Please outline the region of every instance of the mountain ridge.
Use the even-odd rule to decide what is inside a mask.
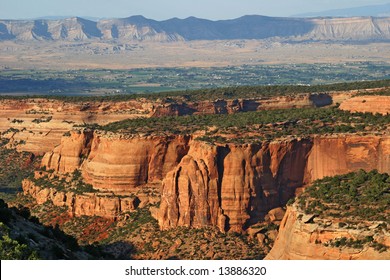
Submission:
[[[0,41],[10,40],[19,41],[74,41],[93,40],[97,41],[108,40],[141,41],[151,41],[160,42],[206,40],[271,39],[295,41],[390,41],[390,17],[379,17],[323,18],[312,18],[274,17],[255,15],[247,15],[235,19],[215,21],[193,17],[182,19],[176,18],[160,21],[146,18],[140,15],[130,17],[114,19],[105,19],[94,21],[78,17],[54,20],[37,19],[33,20],[0,20]]]

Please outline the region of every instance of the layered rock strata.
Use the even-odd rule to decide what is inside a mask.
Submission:
[[[353,112],[374,113],[383,114],[381,115],[386,115],[390,113],[390,96],[356,96],[341,103],[340,109]]]
[[[190,136],[151,136],[123,138],[106,134],[95,133],[84,130],[85,131],[72,132],[69,137],[64,137],[61,144],[51,152],[46,153],[42,161],[42,165],[47,169],[62,173],[72,172],[80,167],[85,181],[93,185],[94,188],[106,191],[112,191],[117,192],[134,190],[135,187],[148,183],[162,180],[165,175],[179,163],[181,159],[188,152]]]
[[[74,102],[37,98],[32,99],[4,99],[0,100],[0,132],[10,140],[10,145],[14,146],[20,151],[25,151],[32,152],[37,155],[42,155],[60,144],[61,137],[72,129],[74,125],[79,125],[95,123],[102,125],[113,122],[131,118],[137,118],[143,116],[149,116],[154,107],[154,103],[134,100],[125,102]]]
[[[126,119],[144,117],[179,116],[197,114],[230,114],[242,112],[277,109],[320,107],[342,102],[342,109],[354,108],[354,100],[350,106],[347,100],[359,91],[347,91],[345,92],[336,92],[312,94],[295,94],[291,96],[264,97],[248,99],[225,99],[210,101],[188,102],[184,100],[151,100],[145,99],[122,101],[102,101],[76,102],[36,98],[19,100],[15,99],[6,99],[0,100],[0,133],[9,139],[11,145],[21,151],[28,151],[38,155],[42,155],[60,144],[62,136],[72,130],[73,126],[96,123],[102,125]],[[366,92],[381,90],[379,89],[370,89]],[[366,104],[371,104],[368,98]],[[385,112],[387,108],[379,112]]]
[[[193,142],[187,155],[174,170],[168,173],[163,183],[160,211],[157,217],[162,228],[181,226],[200,227],[210,225],[218,226],[222,231],[229,230],[240,231],[250,224],[257,222],[266,211],[285,203],[294,193],[296,188],[302,185],[307,155],[311,148],[311,142],[307,139],[296,140],[247,145],[237,145],[215,146],[200,142]]]
[[[163,229],[179,226],[201,227],[206,226],[216,226],[223,231],[241,231],[262,220],[269,210],[284,205],[295,193],[297,189],[325,176],[332,176],[362,169],[367,170],[377,169],[381,172],[390,172],[390,138],[386,136],[365,136],[349,135],[317,136],[306,139],[288,139],[257,144],[210,144],[201,141],[193,140],[191,136],[133,136],[129,137],[86,131],[73,133],[62,140],[62,144],[44,156],[42,163],[46,168],[61,173],[65,173],[80,169],[85,181],[101,191],[126,192],[134,192],[145,184],[162,182],[160,207],[154,214]]]
[[[216,225],[222,230],[240,231],[260,220],[265,212],[271,209],[285,204],[287,200],[293,196],[296,189],[326,176],[332,176],[346,173],[362,169],[369,171],[375,169],[381,172],[390,172],[390,137],[370,136],[338,135],[286,141],[276,141],[259,145],[240,145],[212,146],[202,143],[192,143],[188,154],[173,171],[169,172],[163,183],[160,212],[156,216],[162,228],[167,228],[179,226],[188,226],[199,227],[207,225]]]
[[[137,197],[122,197],[93,193],[86,193],[80,194],[70,191],[59,191],[53,188],[44,188],[37,186],[30,180],[23,180],[23,191],[25,195],[30,195],[35,198],[36,202],[40,204],[50,201],[56,206],[63,207],[67,207],[70,215],[77,216],[100,216],[105,218],[114,219],[124,212],[129,212],[135,210],[138,206],[140,202]]]
[[[375,223],[369,224],[362,226],[358,229],[345,227],[340,227],[338,223],[332,223],[332,221],[322,221],[316,218],[312,219],[308,219],[295,205],[289,207],[281,223],[278,236],[272,249],[266,258],[270,260],[275,259],[291,259],[295,260],[316,259],[322,260],[326,259],[335,260],[345,260],[349,259],[360,260],[374,259],[379,260],[386,260],[390,259],[390,251],[381,252],[373,248],[366,245],[361,248],[355,248],[345,247],[341,248],[333,247],[329,245],[324,245],[341,238],[356,240],[361,240],[373,235],[373,240],[386,246],[390,246],[390,235],[380,230]],[[378,230],[373,229],[378,228]]]

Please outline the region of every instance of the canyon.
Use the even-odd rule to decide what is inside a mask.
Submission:
[[[390,140],[386,130],[376,131],[366,127],[356,133],[325,133],[303,136],[293,135],[252,142],[248,140],[242,143],[202,140],[208,130],[185,133],[132,133],[123,129],[114,132],[91,124],[102,125],[127,119],[175,117],[189,115],[213,115],[295,108],[318,108],[340,104],[340,109],[346,111],[380,113],[385,117],[388,113],[384,107],[376,108],[372,105],[377,99],[386,105],[390,97],[370,95],[382,89],[367,90],[365,97],[360,90],[344,92],[318,93],[236,100],[222,100],[191,102],[179,98],[175,100],[151,100],[68,102],[58,100],[28,99],[24,100],[4,99],[0,101],[1,110],[0,127],[3,137],[9,140],[8,146],[42,155],[41,168],[30,178],[24,180],[22,185],[24,194],[33,199],[38,206],[50,203],[57,207],[64,208],[70,217],[100,217],[114,221],[121,221],[125,216],[146,208],[157,222],[161,232],[185,227],[196,229],[215,228],[224,233],[246,234],[261,241],[273,239],[276,243],[267,258],[272,259],[368,259],[388,259],[388,252],[380,253],[372,249],[367,251],[331,248],[318,244],[342,236],[359,238],[366,235],[363,230],[350,231],[335,225],[323,227],[302,220],[302,213],[294,206],[288,206],[286,215],[282,208],[315,180],[360,170],[390,172]],[[261,232],[265,220],[281,227],[279,233]],[[387,234],[378,232],[374,239],[385,246],[390,246]],[[278,125],[288,125],[289,121],[259,126],[277,129]],[[43,139],[25,137],[25,133],[30,130]],[[50,132],[40,134],[38,130]]]
[[[15,99],[0,99],[0,131],[7,138],[11,140],[9,144],[14,146],[21,151],[28,151],[38,155],[42,155],[60,144],[61,137],[75,126],[95,123],[101,125],[127,119],[145,117],[178,116],[200,114],[229,114],[241,112],[294,107],[300,108],[319,107],[332,104],[333,100],[328,94],[302,94],[292,97],[285,96],[267,97],[258,99],[224,100],[189,102],[182,100],[155,100],[138,98],[138,99],[117,102],[103,101],[76,102],[36,98],[28,98],[23,100]],[[340,93],[335,94],[335,100],[348,98],[353,92]]]
[[[140,137],[127,139],[86,131],[74,132],[68,137],[64,137],[62,143],[52,152],[46,153],[42,160],[42,166],[59,174],[70,173],[79,168],[84,180],[98,190],[118,194],[129,194],[143,188],[148,188],[148,184],[162,183],[160,208],[153,211],[162,229],[183,226],[195,227],[216,226],[222,231],[234,231],[241,232],[260,221],[270,210],[285,205],[290,198],[294,197],[297,189],[323,177],[343,174],[361,169],[369,171],[375,169],[381,172],[390,172],[390,139],[386,136],[360,136],[352,135],[318,136],[306,139],[292,139],[251,144],[238,145],[234,144],[217,145],[195,140],[190,136],[162,137]],[[53,197],[49,190],[40,192],[29,183],[25,182],[23,186],[25,193],[34,196],[39,203],[44,203],[49,197]],[[115,211],[108,211],[110,214],[101,214],[100,203],[96,202],[96,196],[91,196],[92,208],[98,211],[94,214],[112,218],[120,212],[119,199]],[[62,193],[60,198],[52,199],[66,203],[67,200]],[[123,206],[123,212],[128,210]]]

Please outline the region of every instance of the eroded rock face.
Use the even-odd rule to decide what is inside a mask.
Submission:
[[[333,176],[347,173],[361,169],[368,171],[376,169],[380,172],[390,172],[390,138],[386,136],[371,136],[339,135],[337,136],[318,136],[313,139],[313,146],[308,157],[305,175],[306,173],[305,183],[307,184],[327,176]]]
[[[266,257],[267,260],[280,259],[288,260],[289,259],[298,260],[313,259],[328,260],[367,259],[381,259],[385,260],[390,258],[390,252],[388,251],[381,253],[365,245],[362,249],[352,248],[339,248],[323,245],[335,239],[344,237],[348,239],[352,238],[353,240],[365,238],[367,236],[372,236],[372,231],[368,226],[364,229],[353,229],[341,228],[335,223],[328,223],[322,224],[318,222],[308,222],[303,219],[304,215],[294,205],[287,208],[287,212],[281,223],[278,236],[272,249]],[[374,235],[374,240],[388,246],[390,245],[390,236],[379,233]]]
[[[292,96],[285,96],[267,97],[248,99],[232,99],[209,101],[168,103],[160,104],[154,107],[153,117],[170,116],[179,116],[197,114],[232,114],[240,112],[246,112],[263,110],[297,108],[304,108],[321,107],[333,104],[333,99],[331,95],[323,93],[324,94],[299,94]],[[345,97],[348,94],[344,94]]]
[[[24,194],[29,195],[36,199],[38,204],[42,204],[49,200],[56,206],[62,207],[66,206],[70,214],[76,216],[100,216],[105,218],[114,219],[121,213],[135,210],[138,207],[139,201],[137,197],[119,197],[103,195],[102,194],[90,193],[79,194],[69,191],[68,192],[62,191],[58,191],[52,188],[44,188],[34,185],[33,181],[24,180],[22,186]]]
[[[86,182],[91,183],[95,188],[100,189],[116,191],[125,191],[144,184],[160,180],[172,169],[179,163],[181,159],[188,151],[188,146],[189,136],[167,136],[161,137],[157,136],[143,137],[137,137],[130,139],[110,139],[106,137],[95,136],[92,143],[91,152],[82,166],[82,172]]]
[[[228,114],[269,109],[319,107],[332,104],[332,97],[327,94],[298,94],[294,96],[282,96],[243,100],[231,99],[211,101],[189,102],[162,100],[153,101],[145,99],[122,101],[105,101],[73,102],[38,98],[21,100],[11,99],[0,100],[0,133],[7,132],[4,136],[10,139],[10,143],[14,145],[18,150],[32,152],[37,155],[41,155],[52,150],[61,143],[61,137],[71,131],[74,125],[78,125],[96,123],[101,125],[126,119],[144,117],[176,116],[198,114]]]
[[[84,131],[63,139],[62,144],[52,152],[46,154],[43,160],[43,165],[60,173],[71,172],[79,167],[86,182],[92,184],[94,188],[104,191],[123,192],[133,192],[146,183],[159,182],[164,178],[162,185],[160,210],[153,212],[163,229],[179,226],[201,227],[210,225],[216,226],[223,231],[231,230],[239,232],[262,220],[269,210],[284,205],[295,193],[296,189],[326,176],[333,176],[363,169],[368,171],[376,168],[381,172],[390,172],[390,138],[386,136],[361,136],[353,135],[319,136],[309,139],[287,139],[282,141],[264,142],[260,144],[220,144],[212,145],[201,141],[191,140],[191,136],[140,136],[127,138],[116,135],[93,133]]]
[[[160,210],[158,212],[158,219],[162,228],[166,228],[180,226],[189,226],[200,227],[210,225],[218,225],[223,231],[225,228],[225,218],[220,207],[219,194],[219,177],[217,163],[218,150],[216,146],[211,146],[205,143],[196,142],[192,144],[189,152],[181,161],[178,167],[168,173],[163,183],[162,190]]]
[[[161,207],[158,216],[160,227],[165,228],[180,226],[188,226],[199,227],[207,225],[218,226],[222,231],[227,230],[242,231],[246,226],[259,220],[263,212],[283,204],[294,194],[296,188],[302,185],[307,154],[311,147],[311,141],[304,139],[285,141],[260,144],[215,146],[195,141],[191,143],[188,154],[173,171],[169,172],[163,183]]]
[[[68,137],[61,137],[61,144],[55,148],[52,152],[47,152],[43,157],[41,165],[46,167],[48,169],[53,170],[60,173],[70,173],[74,171],[80,167],[82,160],[82,158],[86,158],[90,152],[93,135],[93,131],[77,131],[79,132],[74,132]]]
[[[340,104],[340,109],[352,112],[364,112],[376,114],[374,113],[385,115],[390,113],[390,96],[358,96],[350,99],[346,100]]]
[[[161,207],[157,218],[162,228],[168,228],[178,226],[186,226],[199,227],[206,225],[216,225],[222,230],[240,231],[260,220],[268,210],[285,204],[289,198],[293,197],[297,188],[303,186],[323,177],[343,174],[361,169],[368,170],[377,169],[381,172],[390,172],[390,137],[341,135],[329,137],[316,137],[312,140],[306,139],[279,141],[268,143],[248,145],[239,145],[213,146],[195,141],[191,142],[188,154],[173,171],[169,172],[163,182]]]
[[[73,102],[38,98],[21,100],[11,99],[6,99],[0,100],[0,133],[7,132],[11,127],[13,130],[3,136],[10,138],[10,143],[15,145],[19,151],[26,151],[31,152],[37,155],[42,155],[47,152],[52,151],[54,147],[60,144],[62,136],[73,128],[74,125],[81,125],[85,123],[96,123],[103,125],[108,123],[131,118],[137,118],[143,116],[148,116],[155,106],[154,102],[148,102],[145,100],[132,100],[125,102],[111,102],[107,101],[85,102]],[[24,144],[16,144],[22,141]]]
[[[164,176],[178,164],[183,156],[188,152],[190,136],[152,136],[125,138],[112,137],[108,135],[102,135],[87,131],[76,132],[71,133],[69,137],[63,137],[61,144],[51,152],[46,153],[42,161],[42,166],[60,173],[72,172],[77,169],[80,168],[85,181],[93,185],[94,189],[116,191],[128,191],[133,189],[138,186],[148,183],[162,180]]]

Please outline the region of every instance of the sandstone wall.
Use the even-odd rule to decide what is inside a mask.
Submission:
[[[272,249],[266,257],[269,260],[279,259],[290,260],[304,260],[308,259],[313,260],[349,260],[347,259],[362,260],[386,260],[390,259],[390,255],[389,251],[381,253],[367,246],[361,249],[351,248],[337,248],[323,245],[327,242],[335,239],[344,237],[348,239],[364,239],[364,237],[373,235],[373,231],[368,226],[364,229],[348,229],[347,227],[341,228],[335,223],[328,221],[325,226],[317,221],[305,223],[301,217],[305,217],[304,213],[300,213],[294,205],[289,207],[281,223],[278,236]],[[374,235],[374,240],[388,246],[390,245],[390,236],[379,232]]]
[[[278,109],[301,108],[321,107],[333,104],[333,99],[331,95],[323,93],[321,94],[297,94],[290,96],[285,96],[267,97],[248,99],[233,99],[209,101],[189,102],[167,103],[157,105],[154,109],[153,116],[157,117],[164,116],[177,116],[197,114],[231,114],[239,112],[243,112]]]
[[[156,216],[162,228],[181,226],[201,227],[207,225],[216,225],[222,230],[240,231],[260,220],[265,212],[273,208],[284,205],[288,199],[294,196],[296,189],[326,176],[333,176],[363,169],[369,171],[377,168],[380,172],[390,172],[390,137],[376,136],[337,135],[339,136],[318,136],[311,140],[305,139],[273,142],[260,145],[239,145],[213,146],[195,141],[190,144],[190,149],[187,155],[173,171],[169,172],[163,183],[160,212]]]
[[[311,141],[304,139],[285,141],[248,145],[237,145],[215,146],[205,143],[195,141],[191,143],[189,152],[175,169],[167,174],[166,178],[163,182],[161,203],[160,210],[157,217],[162,228],[181,226],[201,227],[207,225],[216,225],[222,230],[242,231],[247,224],[257,222],[261,217],[262,213],[285,203],[294,193],[296,188],[302,185],[307,154],[311,147]]]
[[[41,165],[46,167],[46,169],[55,171],[61,173],[70,173],[79,168],[82,162],[82,158],[86,158],[90,152],[93,135],[92,131],[76,131],[71,133],[70,137],[61,137],[61,144],[55,148],[51,152],[47,152],[42,159]]]
[[[340,104],[340,109],[353,112],[357,112],[378,113],[384,115],[390,114],[390,96],[358,96],[350,99],[346,100]]]
[[[70,136],[62,138],[61,144],[52,151],[45,154],[42,161],[42,166],[60,173],[74,172],[79,167],[86,182],[92,184],[94,188],[105,191],[109,190],[114,192],[131,191],[136,187],[148,183],[162,180],[168,172],[174,168],[188,151],[190,138],[189,136],[151,136],[124,138],[107,134],[100,134],[85,130],[72,132]]]
[[[118,135],[102,134],[85,131],[80,133],[75,132],[69,137],[64,137],[62,144],[43,157],[43,165],[60,173],[72,172],[79,167],[86,182],[103,191],[130,192],[147,183],[158,182],[163,179],[161,193],[161,205],[155,216],[163,229],[179,226],[201,227],[209,225],[217,226],[222,230],[242,231],[249,226],[260,221],[269,210],[284,205],[295,193],[296,189],[325,176],[332,176],[362,169],[368,170],[377,169],[381,172],[390,172],[390,138],[386,136],[360,136],[354,135],[318,136],[311,139],[292,139],[254,144],[234,145],[236,144],[212,145],[202,141],[191,140],[191,136],[141,136],[126,138]]]
[[[336,136],[318,136],[313,139],[313,147],[308,156],[305,174],[305,183],[307,184],[327,176],[333,176],[347,173],[361,169],[368,171],[375,169],[381,172],[390,172],[390,138],[386,136],[369,136],[347,135],[340,135]]]
[[[127,191],[144,184],[162,180],[166,174],[176,166],[187,152],[188,148],[189,136],[158,136],[136,137],[128,139],[121,139],[95,135],[92,142],[90,154],[83,163],[81,167],[82,173],[85,181],[91,184],[97,189],[117,191]]]
[[[24,194],[33,196],[38,204],[42,204],[49,200],[55,205],[61,207],[66,206],[70,214],[76,216],[99,216],[112,219],[117,217],[121,213],[135,210],[138,206],[139,202],[138,198],[134,197],[116,197],[93,193],[78,194],[73,192],[58,191],[52,188],[43,188],[35,185],[30,180],[24,180],[22,186]]]
[[[35,98],[31,99],[16,100],[8,99],[0,100],[0,133],[6,132],[10,127],[15,130],[3,135],[11,140],[11,145],[15,145],[19,151],[28,151],[38,155],[42,155],[47,152],[52,151],[54,147],[60,144],[61,138],[64,134],[72,129],[75,124],[96,123],[103,125],[111,122],[143,116],[149,116],[155,105],[151,102],[135,101],[121,102],[67,102],[56,100]],[[22,140],[23,144],[19,144]]]

